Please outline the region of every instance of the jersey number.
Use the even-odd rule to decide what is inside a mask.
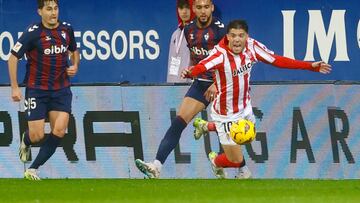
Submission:
[[[36,98],[28,98],[28,99],[24,101],[25,109],[25,110],[30,109],[28,110],[32,109],[36,109],[37,104],[36,103]]]
[[[222,123],[223,127],[225,132],[228,133],[230,132],[230,127],[231,129],[232,122],[230,121],[231,122],[226,122]]]

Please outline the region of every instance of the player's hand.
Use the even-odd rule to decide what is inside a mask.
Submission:
[[[191,78],[190,75],[190,70],[191,69],[187,68],[183,70],[181,74],[181,77],[182,79]]]
[[[71,65],[68,69],[67,67],[67,75],[71,77],[74,77],[76,74],[78,70],[78,67],[74,65],[72,67]]]
[[[321,73],[324,74],[328,74],[330,73],[332,69],[331,70],[331,65],[328,64],[322,61],[320,61],[312,63],[312,67],[319,70],[317,71]]]
[[[207,101],[208,100],[210,102],[212,102],[215,98],[217,94],[217,90],[214,82],[207,90],[204,94],[204,95]]]
[[[21,100],[22,96],[22,95],[21,91],[19,87],[15,87],[11,89],[11,95],[12,93],[11,97],[14,102],[19,102]]]

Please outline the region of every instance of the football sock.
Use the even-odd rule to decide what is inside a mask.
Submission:
[[[26,146],[30,146],[32,143],[29,136],[29,132],[27,129],[25,132],[24,138],[24,142]]]
[[[182,132],[188,124],[179,116],[177,116],[172,122],[171,126],[170,126],[160,144],[156,155],[156,159],[158,160],[163,164],[172,150],[176,147],[179,142],[180,137]]]
[[[36,158],[32,164],[31,164],[30,168],[37,169],[42,165],[55,153],[56,149],[59,144],[61,140],[62,139],[56,136],[51,133],[46,140],[42,145]]]
[[[208,122],[207,125],[207,130],[210,131],[216,131],[216,127],[214,122]]]
[[[225,154],[226,153],[221,153],[223,154],[219,154],[215,159],[214,162],[216,166],[224,168],[228,168],[230,167],[234,168],[238,168],[242,167],[246,165],[245,159],[243,157],[243,161],[240,163],[235,163],[228,160]]]

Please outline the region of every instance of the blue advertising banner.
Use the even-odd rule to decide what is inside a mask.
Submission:
[[[322,60],[329,63],[333,66],[333,72],[329,75],[323,75],[306,71],[298,72],[273,68],[263,64],[256,65],[253,75],[253,80],[262,81],[289,80],[360,80],[360,74],[360,14],[358,10],[360,6],[360,0],[349,0],[345,1],[331,0],[306,1],[300,0],[278,0],[274,1],[260,0],[249,1],[237,0],[214,0],[216,11],[214,15],[218,16],[226,23],[233,19],[242,18],[248,21],[250,28],[249,32],[250,36],[260,41],[277,54],[306,61]],[[72,81],[76,83],[103,82],[116,82],[129,81],[133,83],[161,83],[166,81],[168,51],[170,38],[177,25],[175,0],[167,1],[146,1],[142,0],[128,1],[115,1],[105,0],[101,1],[89,0],[66,1],[60,1],[60,19],[70,23],[74,27],[75,35],[81,55],[81,65],[79,73]],[[9,56],[10,49],[28,25],[40,20],[36,11],[37,7],[35,1],[17,0],[0,0],[0,83],[9,83],[6,62]],[[26,60],[22,60],[19,69],[19,79],[23,78]]]
[[[252,172],[254,178],[294,178],[337,179],[360,179],[360,102],[360,85],[308,84],[289,85],[279,84],[277,85],[252,85],[252,103],[256,118],[257,138],[250,144],[242,147],[247,165]],[[136,167],[134,161],[137,157],[151,162],[155,157],[158,147],[173,118],[184,94],[189,86],[72,86],[73,96],[72,114],[66,136],[51,159],[40,168],[40,176],[52,178],[143,178],[142,174]],[[207,155],[211,151],[219,151],[218,137],[214,131],[198,140],[193,139],[193,127],[190,123],[182,134],[178,148],[171,153],[162,168],[161,178],[214,178]],[[22,178],[24,166],[19,159],[18,154],[20,135],[26,128],[23,104],[10,101],[10,87],[0,87],[0,97],[4,98],[0,105],[0,178]],[[210,110],[197,115],[211,121]],[[227,169],[228,178],[233,178],[236,173],[236,169]],[[32,154],[33,160],[39,151],[39,146],[32,146]],[[46,123],[46,133],[50,133],[50,125]]]

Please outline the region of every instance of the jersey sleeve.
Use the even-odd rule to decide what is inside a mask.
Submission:
[[[199,75],[208,71],[217,69],[217,67],[223,63],[224,59],[224,55],[219,51],[215,48],[214,48],[208,57],[199,62],[199,64],[195,66],[191,69],[191,76],[194,77],[198,76]]]
[[[77,46],[74,34],[73,28],[70,25],[68,31],[68,32],[70,40],[69,42],[69,46],[68,50],[72,52],[76,51],[77,50]]]
[[[316,68],[313,68],[311,63],[309,62],[301,61],[292,59],[274,54],[274,52],[268,49],[262,44],[258,42],[254,42],[254,49],[256,54],[256,58],[261,61],[275,66],[279,68],[290,69],[300,69],[313,71],[317,72],[320,71]]]
[[[14,46],[11,50],[11,53],[19,59],[23,57],[25,53],[31,49],[32,40],[33,40],[36,30],[39,27],[36,25],[30,25],[27,30],[24,32],[23,33]]]

